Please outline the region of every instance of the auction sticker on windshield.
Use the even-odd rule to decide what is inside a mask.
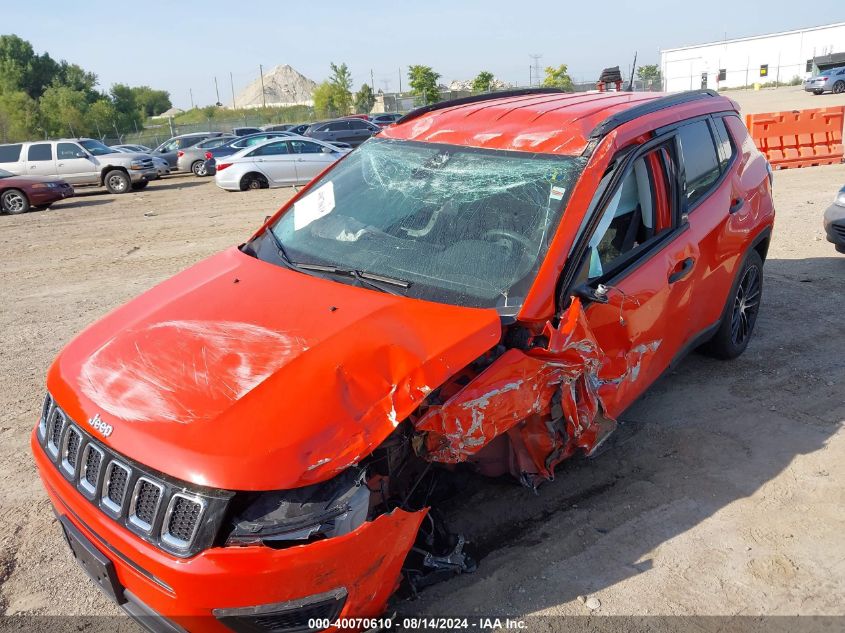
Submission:
[[[299,230],[307,226],[316,220],[329,214],[335,207],[335,200],[333,183],[329,181],[295,203],[294,208],[294,230]]]

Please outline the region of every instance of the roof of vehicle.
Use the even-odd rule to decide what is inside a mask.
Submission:
[[[713,91],[699,91],[671,95],[649,92],[607,92],[573,93],[533,90],[525,90],[499,97],[493,94],[438,104],[412,112],[381,132],[383,138],[423,141],[494,149],[575,155],[582,153],[597,130],[607,133],[610,122],[624,123],[626,110],[639,117],[647,114],[648,107],[636,108],[651,102],[656,110],[705,97],[720,97]],[[731,100],[724,98],[726,109],[733,108]]]

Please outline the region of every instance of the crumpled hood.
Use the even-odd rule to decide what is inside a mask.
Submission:
[[[257,260],[233,248],[195,265],[121,307],[85,330],[62,351],[50,369],[47,387],[74,421],[118,452],[169,475],[197,484],[237,490],[262,490],[290,488],[324,480],[369,454],[435,387],[497,343],[501,326],[496,311],[444,305],[391,295],[310,276]],[[100,436],[85,422],[97,414],[114,429],[107,439]]]

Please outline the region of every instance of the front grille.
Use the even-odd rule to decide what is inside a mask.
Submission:
[[[111,518],[167,552],[182,557],[191,556],[212,545],[223,518],[228,501],[232,496],[231,492],[208,489],[199,490],[192,486],[152,471],[121,456],[97,441],[85,430],[73,423],[49,395],[43,405],[37,436],[47,454],[66,478],[75,484],[79,492]]]

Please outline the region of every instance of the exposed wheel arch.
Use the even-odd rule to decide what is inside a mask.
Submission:
[[[240,187],[241,191],[245,191],[251,189],[269,188],[269,183],[264,175],[259,172],[249,172],[243,176],[240,181]]]

